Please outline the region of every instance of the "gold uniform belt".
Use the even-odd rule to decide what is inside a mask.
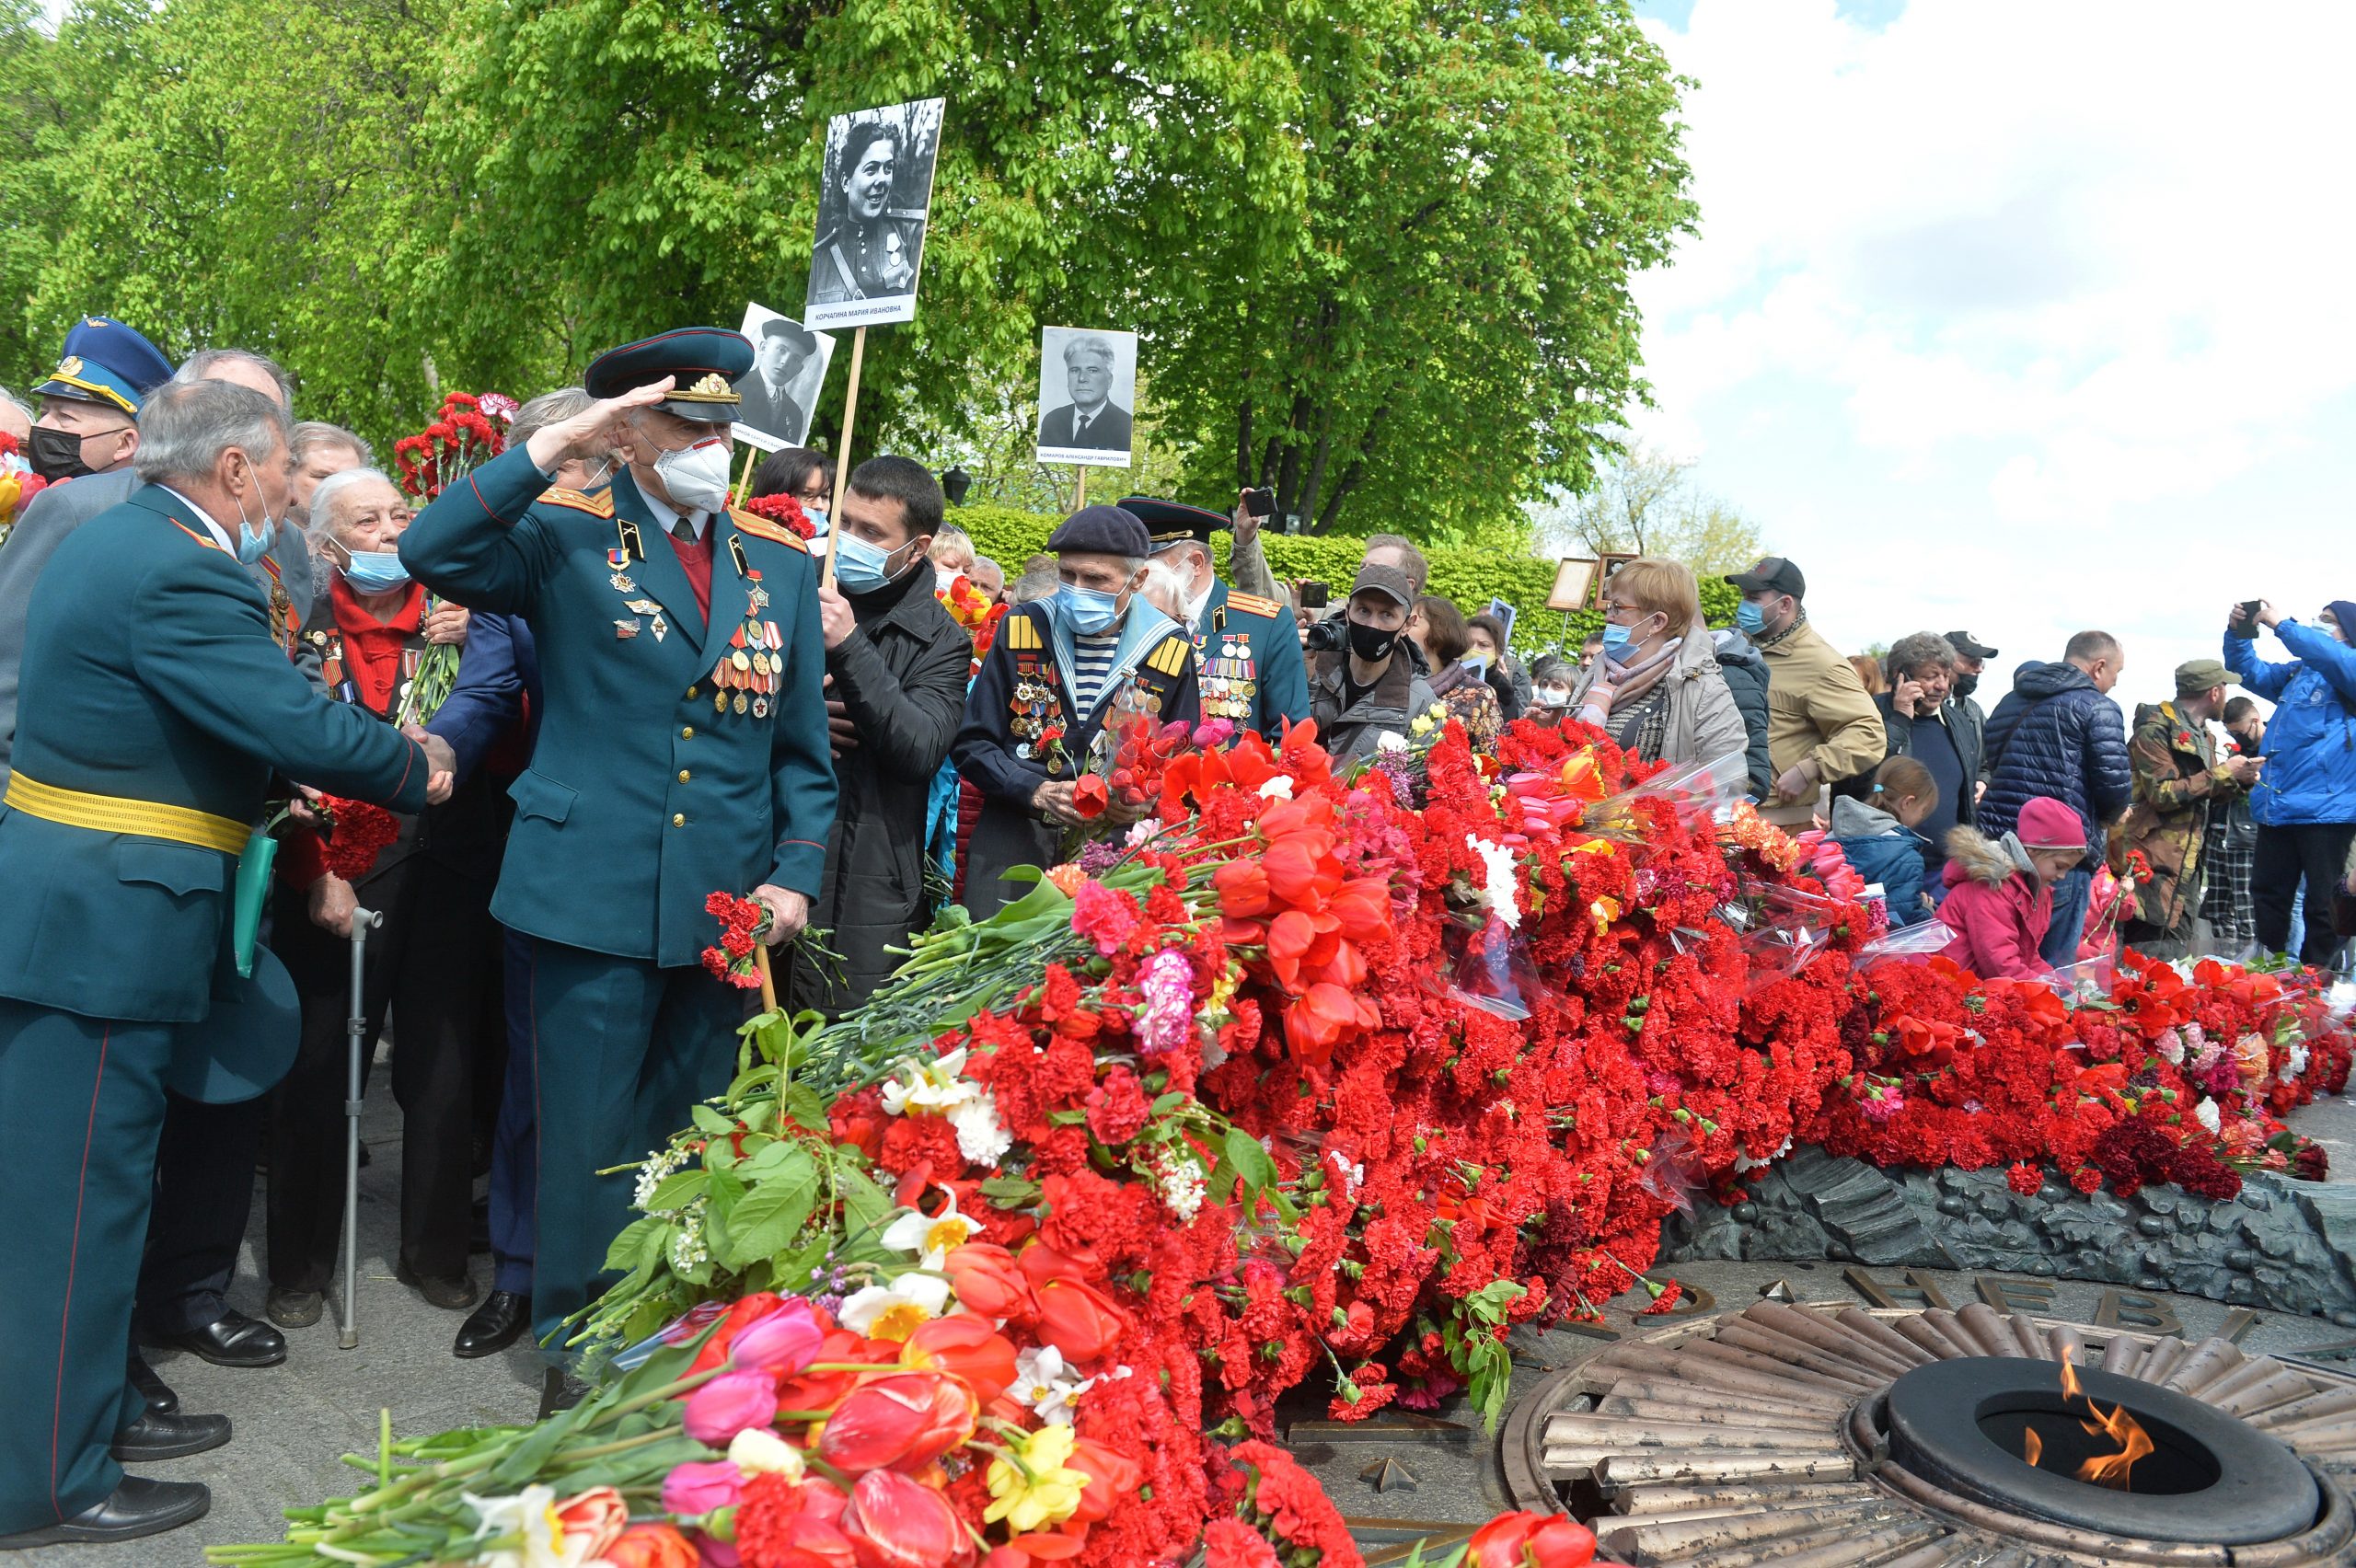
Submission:
[[[40,783],[19,771],[11,773],[5,796],[7,806],[40,819],[96,831],[153,837],[232,854],[242,853],[252,833],[249,824],[190,808],[86,792]]]

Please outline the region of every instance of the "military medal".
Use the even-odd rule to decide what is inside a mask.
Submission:
[[[756,719],[766,718],[768,710],[768,701],[766,696],[755,698],[752,704],[752,716]]]
[[[607,551],[607,559],[611,571],[609,581],[618,592],[628,594],[636,592],[636,584],[627,574],[629,557],[624,549],[617,548]]]
[[[734,696],[733,706],[735,712],[740,715],[745,714],[749,707],[749,702],[745,694],[741,691]]]
[[[635,637],[640,630],[641,623],[636,617],[623,619],[618,619],[613,623],[617,639],[627,640]]]
[[[659,612],[653,616],[649,626],[656,640],[659,644],[667,633],[667,624]]]

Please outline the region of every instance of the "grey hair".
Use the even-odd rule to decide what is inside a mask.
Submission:
[[[1946,638],[1937,633],[1923,631],[1902,637],[1889,649],[1884,664],[1894,677],[1911,677],[1916,671],[1934,665],[1952,667],[1958,660],[1957,651]]]
[[[398,500],[400,494],[398,485],[383,471],[369,467],[356,467],[336,473],[320,481],[313,493],[309,506],[311,527],[308,531],[313,538],[332,531],[332,499],[345,491],[371,480],[381,482],[393,490]]]
[[[291,410],[292,401],[291,381],[282,367],[270,358],[255,352],[234,348],[200,349],[182,363],[170,378],[170,384],[182,385],[212,379],[215,370],[225,363],[242,363],[252,364],[263,372],[277,386],[280,408]]]
[[[986,566],[1003,574],[1003,569],[1000,564],[991,558],[977,554],[975,559],[976,569]]]
[[[1094,334],[1086,334],[1068,340],[1063,349],[1063,359],[1068,367],[1076,354],[1084,353],[1099,358],[1109,367],[1116,365],[1118,357],[1116,350],[1108,340]]]
[[[1010,603],[1018,605],[1046,600],[1054,596],[1060,586],[1057,574],[1053,570],[1043,569],[1024,573],[1010,590]]]
[[[514,416],[506,433],[506,444],[510,448],[523,445],[539,431],[572,419],[588,408],[594,400],[583,388],[568,386],[547,392],[523,404]]]
[[[0,398],[24,415],[29,423],[34,421],[37,417],[34,410],[13,393],[5,388],[0,388]]]
[[[352,431],[326,421],[302,421],[293,424],[289,444],[291,453],[298,464],[312,451],[326,446],[343,446],[358,455],[359,467],[365,467],[373,464],[373,448],[367,441]]]
[[[144,483],[210,478],[222,455],[234,447],[259,464],[277,453],[289,438],[290,427],[285,409],[265,396],[235,383],[200,379],[166,385],[145,398],[139,421],[140,443],[133,463],[135,474]]]

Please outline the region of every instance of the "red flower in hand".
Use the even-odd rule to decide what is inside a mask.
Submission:
[[[1103,813],[1109,804],[1109,793],[1105,779],[1093,774],[1080,778],[1073,787],[1073,810],[1084,820],[1092,821]]]

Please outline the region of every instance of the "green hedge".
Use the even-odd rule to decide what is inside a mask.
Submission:
[[[1428,591],[1446,596],[1470,614],[1482,609],[1493,595],[1517,605],[1514,647],[1528,655],[1558,645],[1565,633],[1565,617],[1545,607],[1557,570],[1554,561],[1474,549],[1435,548],[1426,551],[1430,566]],[[998,561],[1012,579],[1029,555],[1041,552],[1058,518],[990,504],[953,509],[948,519],[971,536],[977,552]],[[1364,541],[1357,537],[1263,535],[1263,544],[1273,571],[1280,578],[1326,581],[1336,594],[1345,593],[1363,554]],[[1720,578],[1703,577],[1700,586],[1705,617],[1713,626],[1731,624],[1739,594]],[[1568,617],[1571,647],[1600,626],[1600,614],[1579,610]],[[1230,540],[1224,534],[1215,536],[1215,555],[1224,573]]]

